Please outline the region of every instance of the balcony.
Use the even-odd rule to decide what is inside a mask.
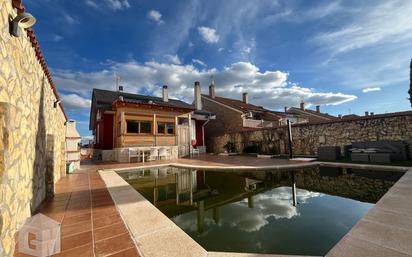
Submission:
[[[250,119],[243,119],[243,127],[252,128],[269,128],[276,127],[280,124],[279,123],[278,121],[269,121]]]

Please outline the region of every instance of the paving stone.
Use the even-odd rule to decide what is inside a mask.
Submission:
[[[381,223],[372,222],[367,220],[360,220],[355,226],[349,233],[351,237],[363,240],[387,248],[391,249],[395,249],[399,252],[412,255],[412,232],[410,231],[398,229],[392,226],[388,226]]]
[[[207,257],[207,252],[205,250],[178,227],[171,227],[173,228],[168,228],[152,233],[146,235],[137,239],[137,243],[139,248],[144,256],[157,257],[195,257]]]

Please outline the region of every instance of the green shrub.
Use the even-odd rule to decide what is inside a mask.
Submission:
[[[236,146],[234,142],[228,141],[224,146],[224,147],[228,153],[231,153],[236,152]]]

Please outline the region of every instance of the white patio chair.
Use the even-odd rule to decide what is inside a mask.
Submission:
[[[198,154],[196,155],[200,156],[200,152],[199,148],[192,146],[190,148],[190,155],[193,156],[194,154]]]
[[[157,160],[159,157],[159,152],[157,148],[150,148],[150,155],[148,156],[148,160],[150,161]]]
[[[138,160],[142,158],[141,154],[140,153],[137,149],[133,148],[129,148],[128,151],[128,160],[129,164],[131,162],[131,158],[138,158]]]
[[[163,156],[165,159],[170,159],[171,155],[170,157],[170,153],[168,148],[160,148],[159,151],[159,159],[162,159]]]

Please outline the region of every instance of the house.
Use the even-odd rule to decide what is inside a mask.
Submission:
[[[308,114],[304,115],[290,111],[285,108],[285,112],[274,111],[249,103],[248,94],[246,92],[242,94],[242,100],[226,98],[224,97],[216,96],[214,83],[212,82],[209,88],[209,95],[201,95],[201,97],[203,106],[217,115],[216,119],[207,125],[207,135],[210,137],[232,132],[237,132],[245,130],[268,128],[286,125],[288,120],[292,121],[295,124],[309,122],[308,116],[312,114],[308,110]]]
[[[206,109],[216,114],[216,119],[210,122],[207,126],[207,136],[214,136],[230,132],[237,132],[242,130],[256,128],[256,129],[263,128],[267,128],[279,126],[282,122],[283,116],[266,109],[262,107],[251,104],[249,102],[247,93],[243,93],[242,100],[233,99],[217,96],[215,94],[215,86],[213,82],[209,87],[209,95],[201,94],[201,100],[202,106]]]
[[[305,106],[304,102],[300,102],[300,108],[293,107],[289,108],[290,109],[285,108],[285,112],[299,116],[302,120],[305,120],[310,123],[315,123],[331,121],[337,120],[340,118],[324,113],[322,113],[320,109],[320,105],[316,105],[316,110],[314,111],[315,110],[306,109]]]
[[[127,155],[130,148],[149,147],[165,147],[171,150],[171,158],[177,158],[188,154],[193,144],[201,152],[206,152],[204,142],[204,125],[212,117],[211,113],[204,111],[182,101],[168,98],[168,88],[165,84],[162,89],[162,97],[147,96],[123,92],[121,86],[118,91],[113,91],[98,89],[93,89],[89,128],[92,132],[94,136],[94,159],[98,159],[106,161],[118,161],[123,162],[128,161]]]
[[[69,171],[71,171],[76,170],[80,168],[80,144],[81,138],[76,128],[76,121],[72,120],[69,120],[66,124],[66,162],[69,166]]]

